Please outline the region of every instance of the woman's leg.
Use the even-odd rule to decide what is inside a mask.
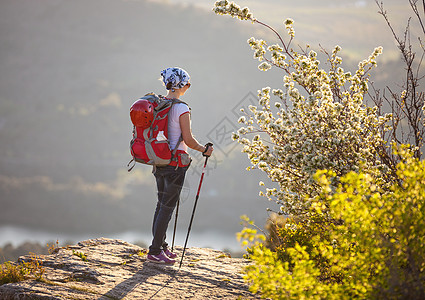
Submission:
[[[161,204],[159,204],[163,201],[162,198],[163,198],[165,181],[163,176],[154,176],[156,177],[157,189],[157,197],[158,199],[156,209],[154,215],[152,227],[152,233],[153,237],[155,235],[156,227],[156,221],[158,214],[160,210]]]
[[[166,166],[168,167],[157,168],[155,175],[157,181],[158,193],[158,203],[155,212],[152,230],[153,230],[153,238],[151,246],[149,248],[149,254],[154,255],[159,254],[162,248],[168,246],[165,242],[167,228],[175,207],[180,196],[187,168],[178,168],[176,171],[175,167]]]

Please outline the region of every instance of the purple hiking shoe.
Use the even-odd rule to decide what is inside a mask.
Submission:
[[[177,257],[177,254],[176,254],[172,252],[167,248],[163,250],[163,251],[168,258],[173,259]]]
[[[161,253],[157,255],[153,255],[149,254],[147,256],[147,260],[151,262],[162,264],[174,264],[176,261],[172,259],[169,258],[164,252],[165,251],[161,251]]]

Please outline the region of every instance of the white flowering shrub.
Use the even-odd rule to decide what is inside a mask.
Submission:
[[[254,58],[260,62],[258,69],[266,71],[273,67],[281,69],[283,74],[283,87],[278,89],[264,88],[258,93],[259,101],[257,106],[251,106],[239,120],[243,127],[233,134],[233,139],[244,146],[243,150],[248,156],[252,164],[251,168],[260,168],[278,185],[259,193],[280,204],[282,214],[295,215],[309,214],[309,201],[304,200],[318,195],[320,188],[312,178],[317,170],[328,169],[335,173],[331,187],[337,185],[340,177],[349,172],[362,170],[384,181],[387,168],[380,160],[376,148],[384,143],[381,132],[392,115],[378,116],[376,107],[367,107],[363,101],[368,89],[369,71],[376,66],[376,59],[382,52],[382,47],[376,48],[369,57],[359,63],[358,70],[353,73],[347,72],[341,66],[342,60],[339,54],[341,47],[336,46],[331,53],[321,49],[328,59],[326,71],[322,66],[315,51],[311,50],[309,46],[298,52],[290,47],[295,35],[292,19],[285,20],[284,25],[287,31],[287,43],[277,31],[254,18],[248,8],[242,8],[225,0],[216,2],[214,10],[217,14],[227,15],[265,25],[278,35],[280,44],[267,45],[267,41],[251,38],[247,42],[254,52]]]

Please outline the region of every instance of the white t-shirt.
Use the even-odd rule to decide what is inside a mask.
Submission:
[[[190,113],[190,109],[189,108],[186,104],[182,103],[178,103],[173,105],[170,111],[168,116],[169,120],[168,129],[168,138],[170,142],[170,147],[173,151],[182,133],[181,131],[179,119],[180,116],[186,113]],[[182,150],[186,152],[187,152],[188,148],[188,147],[183,141],[178,145],[178,150]]]

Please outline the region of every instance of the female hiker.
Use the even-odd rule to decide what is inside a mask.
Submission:
[[[173,264],[177,255],[169,250],[166,241],[166,231],[174,209],[179,199],[186,173],[190,163],[190,159],[187,153],[188,147],[197,151],[202,152],[204,156],[210,156],[214,147],[205,146],[201,145],[192,135],[191,127],[190,110],[187,104],[179,102],[173,105],[169,113],[168,134],[171,149],[177,148],[179,160],[163,167],[156,167],[154,171],[154,175],[156,179],[158,194],[158,200],[154,216],[152,229],[153,239],[147,257],[148,261],[159,263]],[[184,70],[180,68],[167,68],[161,72],[162,80],[168,92],[166,99],[178,99],[185,94],[191,85],[189,74]]]

